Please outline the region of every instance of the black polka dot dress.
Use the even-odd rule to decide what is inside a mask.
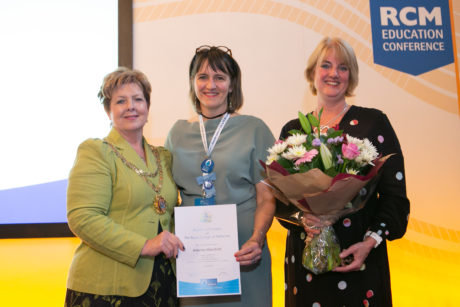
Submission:
[[[285,260],[285,307],[291,307],[378,306],[392,306],[390,279],[386,241],[400,238],[405,234],[409,213],[409,201],[406,196],[404,162],[398,139],[386,115],[377,109],[352,106],[344,116],[339,124],[339,128],[345,133],[358,138],[368,138],[382,156],[392,153],[396,154],[386,161],[382,169],[382,175],[375,192],[370,198],[363,209],[339,219],[334,226],[341,248],[344,249],[362,240],[368,230],[375,232],[384,239],[378,247],[371,250],[361,271],[346,273],[330,272],[318,275],[313,274],[303,267],[301,258],[306,234],[302,228],[282,223],[288,230]],[[280,138],[287,138],[289,130],[302,128],[298,120],[292,120],[283,127]]]

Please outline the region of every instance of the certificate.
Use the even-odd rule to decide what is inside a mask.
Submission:
[[[175,233],[183,243],[186,251],[179,251],[177,262],[177,289],[178,297],[233,295],[241,295],[240,270],[239,264],[234,256],[235,252],[239,250],[238,241],[236,204],[229,205],[175,207]]]

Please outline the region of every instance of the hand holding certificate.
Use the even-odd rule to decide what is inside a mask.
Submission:
[[[229,295],[241,295],[240,274],[239,264],[236,260],[234,254],[238,249],[238,237],[237,228],[236,205],[231,205],[175,207],[175,215],[176,235],[185,244],[185,251],[180,251],[177,260],[177,287],[178,297]]]

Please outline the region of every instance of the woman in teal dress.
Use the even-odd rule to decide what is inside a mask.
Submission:
[[[112,124],[112,130],[105,139],[88,139],[79,146],[77,156],[68,181],[67,202],[67,212],[68,224],[73,233],[82,240],[75,252],[68,276],[65,306],[89,306],[96,307],[111,306],[126,307],[147,306],[170,307],[177,306],[176,283],[173,265],[179,248],[183,250],[183,243],[172,233],[172,214],[177,201],[177,190],[170,171],[171,155],[165,148],[150,146],[143,136],[143,129],[147,120],[150,103],[151,85],[144,74],[135,70],[120,68],[105,77],[98,96],[101,100]]]
[[[265,161],[268,148],[274,144],[274,137],[264,122],[256,117],[237,114],[243,103],[241,87],[241,75],[239,67],[228,48],[204,46],[198,48],[191,62],[189,71],[190,85],[190,97],[198,115],[190,119],[177,121],[169,133],[165,147],[169,149],[173,157],[173,177],[180,191],[183,206],[191,206],[198,204],[237,204],[239,251],[235,251],[236,260],[240,263],[242,296],[223,296],[188,298],[180,300],[180,306],[238,306],[265,307],[272,306],[271,261],[270,254],[266,241],[266,233],[271,225],[275,208],[275,202],[269,188],[262,182],[264,175],[259,160]],[[203,185],[197,184],[197,179],[207,173],[214,173],[216,178]],[[214,162],[213,170],[202,169],[201,165],[206,158]]]

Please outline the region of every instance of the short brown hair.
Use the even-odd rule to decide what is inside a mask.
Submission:
[[[314,95],[318,94],[314,84],[314,76],[316,67],[323,59],[327,52],[332,49],[336,51],[338,58],[349,68],[349,82],[348,87],[345,93],[346,97],[352,96],[354,90],[358,84],[358,79],[359,69],[356,57],[352,47],[347,42],[340,38],[334,37],[324,37],[309,57],[307,67],[305,71],[305,75],[310,86],[311,91]]]
[[[215,71],[219,70],[230,76],[230,86],[232,90],[227,97],[227,112],[233,113],[241,108],[243,104],[243,97],[241,85],[241,72],[239,66],[232,56],[229,48],[222,46],[201,46],[196,49],[196,53],[191,62],[189,68],[189,81],[190,85],[189,90],[189,96],[196,111],[196,112],[201,113],[201,109],[200,102],[195,93],[194,78],[205,62]]]
[[[110,112],[110,102],[114,91],[124,85],[133,83],[138,85],[141,89],[146,100],[148,109],[150,107],[150,103],[151,85],[147,78],[145,74],[137,70],[130,69],[125,67],[119,67],[118,69],[108,74],[104,77],[103,82],[97,95],[103,105],[106,112]]]

